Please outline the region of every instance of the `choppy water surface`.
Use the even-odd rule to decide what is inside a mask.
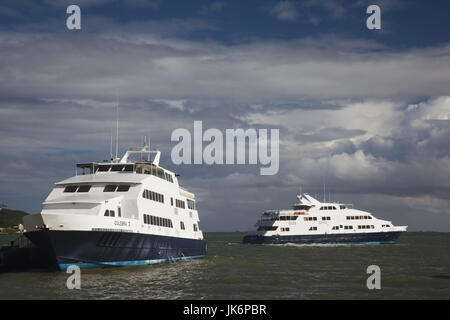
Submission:
[[[81,290],[68,290],[65,283],[69,275],[63,272],[29,272],[0,274],[0,299],[450,299],[450,233],[408,233],[401,236],[396,244],[369,245],[244,245],[240,243],[244,233],[207,233],[208,256],[202,259],[149,266],[131,267],[113,267],[81,269]],[[368,265],[378,265],[381,269],[381,290],[368,290],[366,286]],[[0,241],[6,242],[7,238],[3,235]]]

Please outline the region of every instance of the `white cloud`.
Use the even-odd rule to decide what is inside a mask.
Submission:
[[[432,120],[450,120],[450,96],[443,96],[435,99],[429,102],[422,102],[418,104],[412,104],[408,106],[408,112],[415,113],[415,125],[419,126],[423,121]]]

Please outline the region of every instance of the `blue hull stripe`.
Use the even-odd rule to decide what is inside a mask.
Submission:
[[[63,271],[67,269],[70,265],[75,265],[81,268],[88,268],[106,266],[136,266],[149,265],[168,262],[173,262],[183,260],[187,260],[206,257],[203,255],[201,256],[195,256],[183,257],[173,258],[161,259],[147,260],[125,261],[110,262],[88,263],[81,263],[63,264],[59,264],[59,268]]]
[[[395,241],[368,241],[366,242],[332,242],[322,243],[325,244],[384,244],[395,243]],[[312,244],[314,244],[313,242]]]
[[[402,232],[372,232],[374,233],[329,234],[296,235],[282,236],[245,235],[243,239],[243,243],[256,244],[286,244],[290,243],[295,244],[371,244],[394,243],[401,233]]]

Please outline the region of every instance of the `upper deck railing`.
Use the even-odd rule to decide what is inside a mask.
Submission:
[[[77,168],[81,168],[83,170],[82,175],[98,174],[111,173],[124,173],[145,174],[152,175],[168,181],[174,183],[174,178],[172,173],[167,172],[162,168],[150,162],[146,162],[128,163],[124,164],[115,162],[113,163],[85,163],[77,164]],[[78,170],[75,174],[78,175]],[[88,169],[88,172],[84,171]]]

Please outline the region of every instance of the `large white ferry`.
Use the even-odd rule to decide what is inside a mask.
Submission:
[[[178,183],[178,175],[159,166],[160,150],[150,150],[146,144],[140,150],[128,150],[122,158],[100,163],[87,163],[77,164],[77,172],[75,176],[57,183],[43,204],[43,211],[39,214],[29,215],[24,218],[25,236],[40,248],[51,254],[57,266],[62,270],[73,264],[81,266],[110,265],[139,265],[201,257],[206,254],[206,244],[198,224],[199,220],[194,194],[180,187]],[[137,162],[130,159],[139,155]]]
[[[353,243],[393,243],[401,233],[406,231],[407,226],[393,226],[392,222],[375,218],[371,213],[354,209],[352,205],[340,203],[331,203],[320,202],[307,194],[297,196],[300,202],[294,205],[292,210],[270,210],[263,213],[260,219],[256,224],[257,230],[249,233],[243,238],[243,243],[264,244],[282,244],[287,243],[306,244]]]

